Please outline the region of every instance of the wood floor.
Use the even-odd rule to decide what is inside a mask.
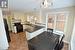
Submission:
[[[69,49],[69,45],[66,43],[64,43],[64,46],[62,50],[69,50],[68,47]]]
[[[25,33],[21,32],[22,33],[10,33],[11,41],[9,44],[9,49],[7,50],[28,50],[28,46],[26,38]]]
[[[23,32],[19,33],[10,33],[11,41],[9,44],[9,46],[8,50],[28,50],[28,46],[25,33]],[[62,50],[68,50],[68,43],[67,45],[65,42],[64,47]]]

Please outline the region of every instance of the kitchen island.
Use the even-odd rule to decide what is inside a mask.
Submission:
[[[45,27],[44,26],[40,26],[34,25],[26,24],[26,30],[25,28],[26,36],[27,40],[29,40],[35,37],[45,31]]]

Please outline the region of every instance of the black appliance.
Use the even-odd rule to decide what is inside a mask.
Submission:
[[[14,23],[16,27],[17,33],[22,32],[23,32],[23,25],[20,23]]]
[[[8,42],[10,42],[11,41],[9,33],[9,28],[8,27],[7,20],[6,19],[2,19],[4,20],[4,23],[6,34]]]

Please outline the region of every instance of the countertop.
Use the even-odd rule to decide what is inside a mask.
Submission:
[[[29,26],[31,26],[27,28],[24,30],[28,32],[31,33],[38,30],[42,28],[44,28],[44,26],[39,26],[31,24],[24,24]]]

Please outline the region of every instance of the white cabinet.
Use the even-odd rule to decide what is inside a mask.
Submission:
[[[40,34],[45,31],[45,28],[42,28],[38,30],[31,33],[27,32],[26,31],[26,36],[27,40],[29,40]]]

